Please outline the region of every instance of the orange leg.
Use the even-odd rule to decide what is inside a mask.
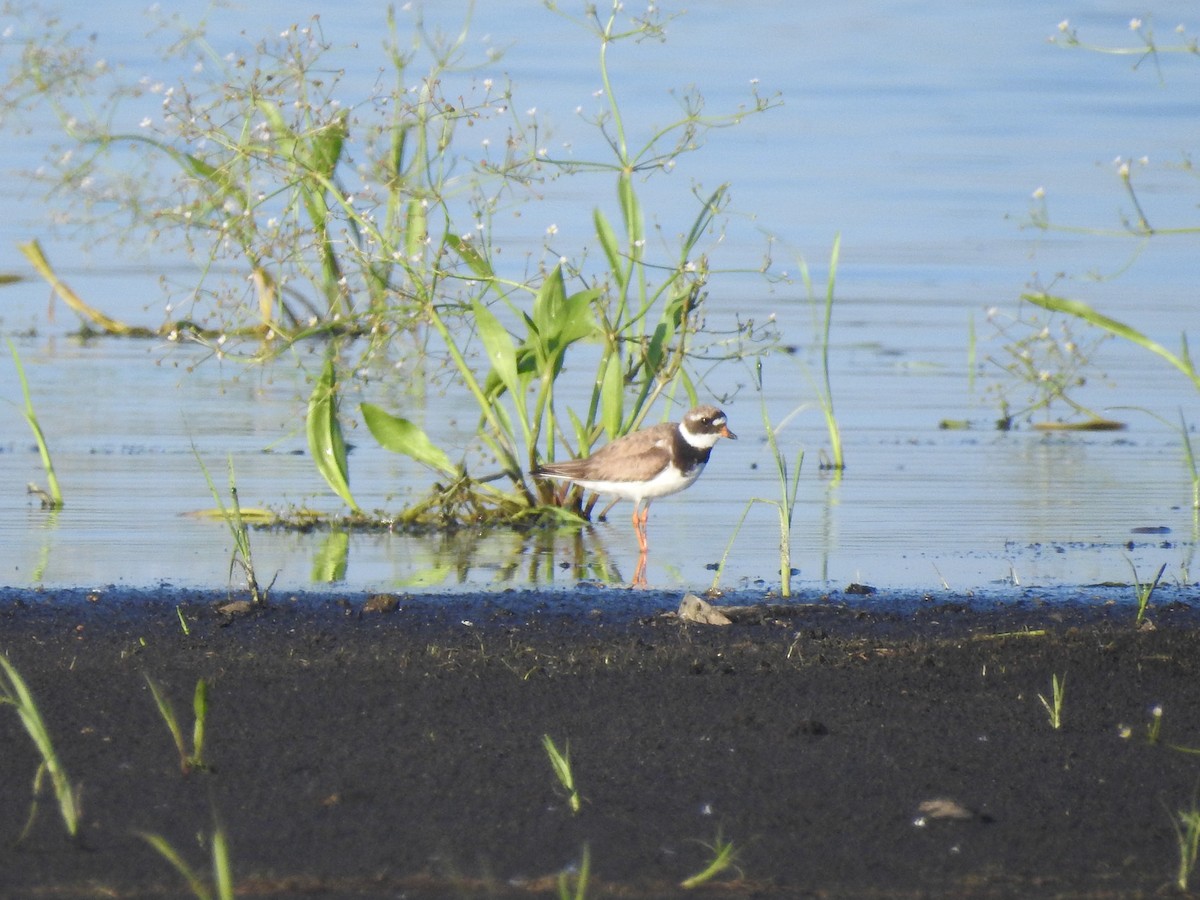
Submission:
[[[646,553],[648,546],[646,531],[646,526],[648,515],[649,504],[647,503],[639,512],[638,505],[635,506],[632,519],[639,545],[640,550],[642,554]]]
[[[648,543],[646,533],[649,502],[639,511],[639,504],[635,504],[634,512],[632,518],[639,545],[639,558],[632,582],[634,586],[646,586],[645,572],[647,560]]]

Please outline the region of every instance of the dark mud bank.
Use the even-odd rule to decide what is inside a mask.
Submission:
[[[1176,589],[1149,613],[1153,627],[1135,628],[1133,610],[1085,590],[1044,602],[1034,591],[1000,598],[811,596],[787,604],[741,596],[731,626],[683,624],[670,615],[680,596],[650,592],[592,591],[407,598],[389,613],[365,613],[365,596],[277,597],[269,610],[231,617],[216,610],[226,595],[125,591],[0,594],[0,647],[29,683],[84,809],[80,841],[67,841],[51,796],[43,796],[33,829],[18,846],[40,758],[15,712],[0,707],[0,893],[9,897],[186,897],[186,883],[137,833],[159,834],[207,878],[209,837],[218,822],[228,838],[239,895],[316,897],[527,896],[555,892],[558,873],[591,858],[590,896],[656,897],[683,894],[679,882],[705,868],[717,840],[733,843],[737,864],[694,892],[741,896],[1140,896],[1173,892],[1181,857],[1173,817],[1200,804],[1200,757],[1179,748],[1200,748],[1200,615],[1185,589]],[[192,693],[198,678],[210,685],[204,772],[182,775],[174,744],[147,687],[147,675],[169,696],[190,734]],[[543,734],[568,748],[583,807],[574,815],[542,749]],[[1050,697],[1052,675],[1065,679],[1061,729],[1052,728],[1038,694]],[[1156,741],[1147,732],[1157,706],[1162,712]]]

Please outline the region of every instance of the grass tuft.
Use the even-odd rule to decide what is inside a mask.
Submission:
[[[1052,674],[1052,689],[1051,695],[1049,699],[1039,692],[1038,697],[1046,712],[1051,727],[1056,730],[1061,729],[1065,690],[1065,673],[1061,680],[1057,674]]]
[[[712,856],[705,868],[681,882],[679,887],[689,890],[705,884],[728,869],[737,867],[737,851],[731,841],[725,841],[719,834],[712,845],[704,845],[712,851]]]
[[[169,699],[147,673],[145,679],[161,715],[171,734],[179,755],[181,772],[186,775],[193,771],[204,771],[208,768],[203,755],[208,704],[208,683],[202,678],[197,681],[193,697],[194,722],[193,726],[192,745],[189,751],[177,716]]]
[[[569,756],[569,743],[564,752],[560,752],[549,735],[543,735],[543,745],[560,784],[568,792],[568,802],[573,814],[579,814],[581,807],[581,798],[575,783]]]
[[[15,708],[26,730],[34,742],[42,758],[34,779],[32,804],[29,817],[18,839],[18,843],[26,837],[33,824],[37,811],[37,799],[40,794],[44,777],[49,775],[68,835],[74,840],[78,840],[81,811],[78,787],[71,784],[67,773],[55,751],[43,718],[26,683],[7,657],[0,653],[0,705],[9,705]]]

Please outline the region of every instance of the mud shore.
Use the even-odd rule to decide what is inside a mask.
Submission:
[[[586,896],[907,897],[1128,897],[1174,894],[1180,859],[1176,814],[1200,808],[1200,722],[1200,615],[1185,594],[1150,611],[1151,627],[1134,627],[1134,611],[1081,590],[1074,602],[1043,603],[1030,593],[988,604],[963,598],[809,596],[790,602],[742,596],[728,626],[684,624],[674,616],[680,594],[599,591],[398,597],[394,611],[365,612],[366,596],[276,597],[269,609],[231,617],[218,611],[225,594],[10,592],[0,597],[0,646],[31,688],[63,764],[83,800],[79,841],[68,841],[52,795],[43,793],[35,822],[20,844],[40,757],[13,710],[0,706],[0,895],[7,897],[188,897],[187,883],[141,835],[160,835],[207,880],[215,827],[227,837],[239,895],[270,897],[555,897],[559,875],[591,860]],[[202,771],[182,774],[179,755],[148,688],[147,676],[170,698],[190,740],[193,689],[200,678],[210,686]],[[543,734],[568,751],[582,807],[574,814],[543,750]],[[722,841],[732,845],[735,864],[688,893],[679,884],[704,869]],[[1053,728],[1039,695],[1052,699],[1052,676],[1065,679],[1061,728]]]

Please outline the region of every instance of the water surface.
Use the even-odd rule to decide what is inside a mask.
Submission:
[[[714,320],[774,316],[796,353],[766,363],[767,411],[774,422],[802,407],[781,435],[785,448],[807,452],[795,517],[793,561],[801,591],[861,581],[902,588],[967,590],[1007,584],[1084,584],[1149,575],[1164,563],[1170,580],[1188,581],[1196,534],[1179,434],[1163,421],[1197,417],[1196,391],[1177,372],[1143,350],[1110,342],[1100,352],[1082,399],[1129,426],[1119,433],[996,432],[993,357],[1004,358],[987,318],[990,308],[1013,315],[1023,286],[1067,276],[1055,286],[1132,322],[1170,348],[1197,325],[1195,240],[1162,237],[1143,247],[1132,239],[1022,228],[1039,186],[1058,222],[1116,228],[1129,209],[1113,160],[1132,158],[1148,215],[1161,227],[1194,223],[1195,190],[1176,164],[1194,141],[1199,71],[1191,58],[1162,57],[1131,70],[1133,60],[1064,50],[1046,42],[1064,17],[1098,43],[1133,43],[1126,9],[1105,2],[1081,15],[1031,2],[931,9],[882,2],[816,11],[773,2],[738,7],[702,1],[670,25],[668,43],[620,47],[612,62],[630,128],[644,130],[675,112],[668,89],[697,83],[714,111],[735,107],[751,88],[782,93],[783,107],[721,132],[670,176],[645,185],[645,201],[668,234],[686,228],[692,217],[691,185],[731,182],[737,212],[714,266],[754,266],[771,232],[778,265],[793,272],[801,255],[820,281],[834,234],[843,236],[831,373],[849,468],[840,480],[817,471],[817,458],[826,441],[809,379],[814,375],[813,316],[800,287],[726,275],[711,283]],[[57,514],[41,510],[24,485],[43,480],[10,366],[1,366],[0,463],[0,580],[15,585],[215,585],[227,580],[230,540],[223,526],[184,515],[213,504],[192,444],[220,484],[232,454],[243,504],[338,510],[305,454],[302,405],[310,387],[288,359],[265,369],[199,358],[196,350],[158,342],[74,341],[67,311],[48,312],[46,287],[33,281],[4,289],[0,328],[17,339],[68,502]],[[571,585],[580,577],[630,578],[637,550],[626,512],[619,505],[611,518],[574,539],[506,533],[439,535],[254,533],[259,576],[293,591],[336,578],[348,591],[418,585]],[[778,497],[749,366],[729,363],[707,375],[742,440],[720,446],[697,486],[652,508],[649,581],[656,586],[707,587],[750,497]],[[539,5],[482,3],[475,11],[471,48],[504,47],[504,56],[469,77],[513,78],[520,104],[544,121],[557,152],[590,152],[576,108],[596,108],[594,45]],[[188,263],[156,246],[122,257],[93,235],[49,234],[39,187],[14,176],[0,189],[9,213],[0,224],[0,271],[25,271],[14,243],[39,235],[58,269],[87,300],[120,318],[155,326],[163,319],[159,276],[187,281]],[[497,228],[511,259],[539,258],[547,227],[570,253],[590,245],[593,207],[616,214],[611,179],[566,182]],[[396,510],[424,490],[428,475],[353,433],[352,485],[364,509]],[[346,91],[374,80],[382,5],[322,7],[321,26],[347,62]],[[776,510],[757,504],[734,542],[721,582],[732,587],[779,584]],[[140,4],[99,2],[85,11],[109,60],[169,81],[135,28],[108,26],[140,15]],[[212,35],[218,52],[306,19],[309,8],[275,2],[213,14]],[[426,418],[452,447],[467,444],[473,415],[461,396],[435,394]],[[0,145],[0,163],[9,173],[35,167],[54,130],[48,120]],[[1191,4],[1165,3],[1151,20],[1161,41],[1193,12]],[[448,27],[459,20],[455,3],[428,13]],[[941,430],[943,419],[970,422],[967,430]]]

